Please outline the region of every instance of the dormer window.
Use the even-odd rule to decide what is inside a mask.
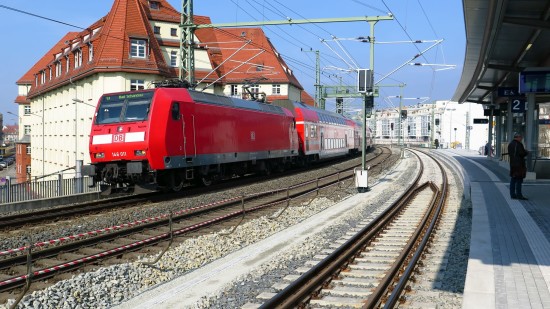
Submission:
[[[74,53],[74,67],[75,69],[78,68],[82,65],[82,51],[81,49],[77,49]]]
[[[131,39],[130,42],[131,46],[130,47],[130,57],[135,58],[146,58],[147,42],[146,40],[142,39]]]
[[[61,61],[57,61],[55,64],[56,70],[56,75],[54,76],[58,77],[61,76],[62,72],[62,66]]]
[[[93,59],[94,53],[93,45],[92,43],[88,43],[88,60],[90,63]]]
[[[149,1],[150,8],[154,10],[158,10],[160,9],[160,5],[158,1]]]
[[[66,72],[68,73],[70,69],[70,58],[68,54],[66,57],[65,55],[66,61]]]

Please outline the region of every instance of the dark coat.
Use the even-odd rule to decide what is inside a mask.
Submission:
[[[528,155],[528,151],[526,151],[522,143],[516,140],[514,140],[508,144],[508,152],[510,160],[510,176],[514,178],[525,178],[527,170],[525,161],[525,157]]]

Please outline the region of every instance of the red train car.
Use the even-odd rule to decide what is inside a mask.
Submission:
[[[101,181],[117,187],[130,187],[135,184],[157,186],[177,190],[197,179],[208,185],[213,180],[253,172],[281,169],[299,155],[299,141],[293,112],[283,107],[204,93],[183,88],[157,88],[144,91],[107,94],[101,97],[92,125],[89,147],[92,165],[85,168],[86,174],[93,176],[96,181]]]
[[[278,100],[273,103],[274,105],[283,106],[294,110],[294,114],[296,118],[296,124],[300,141],[300,149],[301,159],[308,161],[314,161],[351,154],[355,154],[361,151],[361,124],[340,114],[338,114],[314,107],[298,102],[293,102],[286,100]],[[367,149],[372,146],[371,131],[367,127]]]

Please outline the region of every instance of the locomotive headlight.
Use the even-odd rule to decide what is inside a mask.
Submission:
[[[104,153],[97,153],[94,155],[96,159],[97,157],[98,159],[103,158],[105,157]]]
[[[134,152],[135,156],[144,156],[146,155],[146,151],[144,150],[135,150]]]

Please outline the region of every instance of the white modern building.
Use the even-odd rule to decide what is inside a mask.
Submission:
[[[425,147],[433,146],[436,138],[441,148],[459,148],[477,150],[486,144],[488,136],[488,124],[474,124],[474,119],[489,119],[483,116],[483,108],[478,104],[467,103],[461,104],[450,101],[437,101],[433,103],[429,103],[405,106],[402,107],[402,116],[399,118],[399,112],[396,108],[377,110],[368,121],[368,125],[375,131],[376,144],[398,144],[401,138],[403,144],[419,145]]]

